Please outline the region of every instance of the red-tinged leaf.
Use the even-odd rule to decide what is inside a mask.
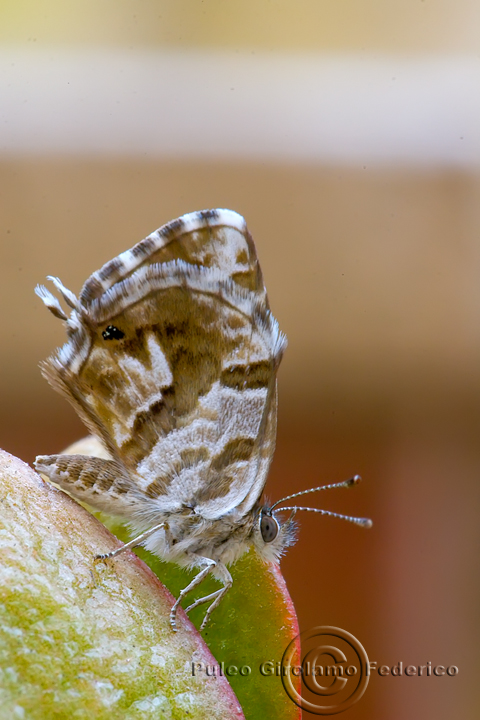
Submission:
[[[202,635],[216,659],[212,665],[202,671],[197,668],[198,676],[215,672],[217,677],[227,677],[237,696],[247,720],[258,720],[273,717],[277,720],[299,720],[301,711],[286,694],[281,680],[279,665],[287,645],[300,634],[295,611],[278,564],[265,564],[252,550],[229,568],[233,578],[233,585],[213,614]],[[165,562],[142,548],[136,548],[135,552],[144,560],[175,597],[195,577],[196,571],[188,571],[172,563]],[[105,453],[95,438],[86,438],[72,446],[65,452],[98,455]],[[102,513],[95,513],[119,539],[126,541],[131,537],[128,531],[121,523]],[[206,578],[193,596],[186,599],[183,605],[187,606],[197,597],[204,596],[219,588],[220,584],[212,578]],[[198,628],[204,616],[206,604],[193,610],[190,617]],[[296,689],[300,690],[300,679],[295,682]],[[101,547],[98,552],[105,552]]]
[[[0,537],[1,551],[0,574],[0,678],[2,717],[27,717],[31,720],[50,718],[67,718],[107,720],[136,720],[142,718],[201,718],[242,719],[244,715],[226,679],[196,676],[192,672],[192,661],[208,665],[216,662],[190,621],[183,616],[179,632],[173,633],[168,620],[172,598],[142,561],[128,551],[108,563],[94,563],[93,556],[100,550],[107,552],[118,547],[118,541],[88,512],[65,494],[47,483],[17,458],[0,451]]]
[[[226,676],[237,696],[247,720],[255,720],[273,716],[277,720],[295,720],[301,717],[301,712],[286,694],[281,680],[279,664],[288,645],[299,633],[295,612],[278,565],[265,565],[252,550],[230,568],[234,584],[211,617],[208,625],[201,633],[216,659],[214,665],[194,670],[200,677],[215,673],[216,677]],[[136,548],[138,553],[176,596],[194,576],[195,572],[189,572],[171,563],[164,562],[142,549]],[[209,594],[220,586],[214,579],[207,579],[202,584],[197,596]],[[123,527],[114,524],[112,520],[102,516],[116,534],[127,539],[128,534]],[[196,625],[200,626],[205,610],[201,606],[190,614]],[[299,691],[300,685],[297,681],[296,686]]]
[[[296,720],[301,717],[301,711],[285,693],[279,672],[283,653],[291,641],[298,636],[299,630],[294,608],[278,565],[263,563],[252,550],[229,568],[233,578],[233,585],[212,615],[208,624],[201,634],[216,659],[213,665],[205,666],[203,670],[196,666],[195,673],[200,677],[214,674],[218,677],[227,677],[241,705],[247,720],[264,720],[273,716],[276,720]],[[140,547],[135,550],[176,597],[196,574],[171,563],[165,562]],[[194,597],[206,595],[221,586],[213,578],[207,578],[199,588]],[[127,540],[129,535],[125,528],[102,514],[102,518],[117,536]],[[199,628],[204,615],[205,606],[200,606],[189,615]],[[194,598],[188,597],[184,604],[188,605]],[[297,682],[298,691],[301,685]]]

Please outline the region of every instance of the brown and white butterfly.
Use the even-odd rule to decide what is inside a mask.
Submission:
[[[254,243],[243,218],[231,210],[219,209],[190,213],[168,223],[102,267],[87,280],[78,298],[56,278],[49,278],[72,311],[68,318],[57,299],[42,285],[35,290],[52,313],[66,322],[68,342],[41,366],[48,383],[68,399],[91,432],[101,440],[112,459],[75,455],[38,456],[35,468],[79,500],[112,515],[123,517],[138,535],[130,543],[104,557],[112,557],[125,548],[141,544],[164,559],[200,569],[197,575],[181,592],[171,611],[171,625],[175,629],[178,604],[211,572],[223,585],[217,591],[195,601],[186,611],[210,601],[202,627],[233,582],[227,567],[253,545],[266,561],[278,560],[284,549],[295,540],[294,508],[284,524],[276,517],[274,508],[290,495],[269,508],[260,502],[275,447],[277,404],[276,375],[287,342],[270,310]],[[370,524],[366,519],[346,518],[363,526]],[[357,478],[335,486],[353,485]]]

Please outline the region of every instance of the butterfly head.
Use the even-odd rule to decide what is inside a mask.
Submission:
[[[293,510],[287,519],[283,520],[274,513],[273,509],[267,505],[263,505],[258,512],[258,518],[253,530],[253,540],[256,548],[261,556],[268,561],[278,561],[288,547],[292,545],[296,542],[297,534],[297,524],[294,520],[295,510]]]
[[[259,510],[257,526],[254,532],[254,541],[257,548],[266,560],[278,560],[287,547],[295,543],[297,532],[297,523],[293,520],[298,511],[309,511],[342,519],[365,528],[369,528],[373,525],[370,519],[343,515],[330,511],[317,508],[295,506],[280,507],[276,510],[275,508],[286,501],[302,495],[322,490],[351,487],[359,483],[361,478],[357,475],[342,483],[335,483],[305,490],[286,497],[279,500],[272,505],[264,505]],[[287,520],[283,522],[277,517],[277,512],[290,511],[290,515]]]

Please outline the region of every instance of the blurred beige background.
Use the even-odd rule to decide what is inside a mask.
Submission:
[[[244,214],[255,239],[274,312],[290,343],[281,369],[278,448],[267,490],[270,498],[359,473],[366,481],[359,489],[311,498],[316,506],[374,518],[372,531],[304,513],[299,541],[281,563],[304,630],[323,623],[342,627],[361,639],[371,660],[386,663],[458,665],[457,678],[373,678],[363,699],[349,711],[349,718],[472,718],[478,715],[479,490],[480,454],[480,143],[479,4],[472,1],[265,2],[41,2],[18,0],[0,5],[1,114],[0,141],[1,446],[31,463],[35,455],[58,451],[85,432],[73,412],[41,379],[37,364],[64,341],[64,329],[33,294],[34,285],[53,273],[76,293],[91,272],[165,222],[188,211],[226,206]]]

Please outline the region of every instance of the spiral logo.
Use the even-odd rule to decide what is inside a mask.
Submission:
[[[350,707],[361,698],[366,689],[369,679],[369,661],[365,650],[359,641],[347,631],[331,626],[321,626],[302,633],[288,645],[281,662],[282,669],[281,676],[284,687],[290,699],[301,708],[317,715],[332,715],[342,712]],[[298,656],[299,639],[301,644],[302,657]],[[301,694],[297,689],[299,676],[301,680]]]

